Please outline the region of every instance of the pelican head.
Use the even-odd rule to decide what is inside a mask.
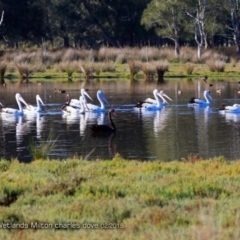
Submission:
[[[110,105],[109,101],[102,90],[98,90],[97,93],[97,97],[101,99],[107,104],[108,104],[109,107]]]
[[[87,90],[82,88],[81,91],[80,91],[82,96],[84,97],[85,94],[90,100],[91,98],[92,102],[93,100],[89,95],[87,92]]]
[[[211,95],[210,90],[205,90],[204,92],[204,96],[207,101],[210,102],[210,100],[213,101],[213,99]]]
[[[16,93],[15,98],[18,104],[19,103],[21,102],[24,103],[26,107],[30,107],[29,106],[26,102],[22,97],[20,93]]]

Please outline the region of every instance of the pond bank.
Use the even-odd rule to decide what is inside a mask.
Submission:
[[[78,159],[70,159],[64,162],[60,161],[37,160],[29,164],[23,164],[16,161],[11,162],[4,160],[0,160],[0,176],[1,180],[0,193],[0,228],[7,228],[0,231],[0,239],[11,239],[66,239],[159,239],[159,236],[164,236],[160,239],[173,239],[177,238],[184,239],[232,239],[239,236],[240,204],[239,200],[240,194],[240,161],[228,161],[220,157],[215,159],[203,160],[192,158],[183,162],[175,161],[168,162],[152,161],[128,161],[123,159],[117,154],[113,160],[85,161]],[[2,225],[3,222],[9,225]]]

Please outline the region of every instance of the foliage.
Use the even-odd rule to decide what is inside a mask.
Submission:
[[[14,229],[10,231],[0,231],[0,237],[6,239],[42,239],[63,238],[74,239],[78,238],[85,239],[141,239],[148,238],[155,239],[163,235],[170,239],[194,239],[200,234],[205,239],[215,238],[220,239],[230,239],[239,233],[238,223],[239,203],[240,161],[228,161],[221,157],[214,159],[202,160],[192,155],[182,162],[176,161],[167,162],[155,161],[151,162],[134,160],[126,161],[118,153],[113,160],[89,161],[77,159],[68,159],[64,162],[53,160],[43,160],[39,159],[29,164],[22,164],[16,161],[9,162],[7,168],[0,172],[1,185],[0,190],[0,222],[25,223],[30,227],[32,222],[53,224],[53,227],[44,230],[28,229],[24,230]],[[68,228],[58,232],[54,227],[54,223],[72,223],[80,224],[81,229],[74,229]],[[83,223],[96,223],[100,224],[94,230],[83,228]],[[116,225],[111,230],[101,229],[101,223],[112,223]],[[124,228],[116,227],[120,223]]]
[[[141,65],[140,63],[133,60],[129,60],[131,61],[128,61],[128,66],[130,73],[130,78],[131,80],[134,79],[135,75],[140,71],[142,66]]]
[[[215,60],[211,59],[207,61],[206,60],[206,64],[211,72],[224,72],[225,68],[226,62],[221,60]]]
[[[173,41],[179,41],[179,44],[194,46],[194,27],[188,17],[183,13],[185,8],[195,16],[196,6],[201,5],[202,1],[190,1],[186,0],[182,1],[137,0],[127,0],[123,5],[121,0],[111,1],[103,0],[77,1],[69,0],[61,1],[57,0],[51,1],[39,0],[41,1],[25,0],[21,1],[21,4],[12,0],[1,0],[1,9],[5,11],[3,22],[1,26],[1,31],[3,36],[1,44],[1,49],[25,48],[31,48],[42,47],[43,51],[47,49],[70,48],[92,48],[97,49],[102,46],[108,47],[139,46],[154,46],[173,45]],[[231,39],[236,39],[239,30],[237,24],[231,25],[239,20],[238,2],[229,5],[229,0],[224,1],[220,3],[210,0],[206,6],[205,19],[205,28],[208,46],[212,47],[222,45],[227,42],[237,44]],[[43,62],[48,57],[43,53]],[[121,58],[126,62],[125,58]]]
[[[186,63],[185,66],[186,72],[189,76],[190,75],[193,73],[195,66],[195,64],[191,63]]]
[[[41,158],[42,159],[46,159],[48,155],[52,151],[55,149],[56,145],[57,138],[54,140],[52,140],[51,136],[51,132],[46,142],[35,143],[33,140],[30,141],[29,146],[29,151],[33,158],[33,159],[37,159]]]
[[[198,60],[196,52],[193,48],[187,47],[182,47],[180,57],[175,57],[172,48],[158,48],[154,47],[130,48],[107,48],[103,47],[103,53],[101,48],[98,50],[74,49],[76,50],[64,49],[55,51],[51,50],[46,50],[43,55],[41,48],[29,51],[16,50],[14,51],[7,51],[2,54],[2,63],[7,66],[4,78],[5,80],[17,78],[21,77],[21,83],[26,78],[63,78],[70,77],[80,78],[84,77],[87,81],[94,78],[111,77],[127,77],[139,79],[145,77],[144,73],[141,69],[142,64],[151,63],[155,66],[157,72],[157,64],[160,68],[160,80],[163,76],[176,76],[185,74],[187,77],[186,64],[195,65],[193,73],[188,75],[196,76],[210,74],[207,64],[211,60],[214,64],[214,76],[221,76],[222,72],[231,73],[231,76],[237,76],[239,69],[239,65],[236,57],[232,50],[223,48],[219,50],[204,50],[200,60]],[[124,63],[119,63],[119,58],[124,59]],[[121,52],[120,58],[115,57]],[[96,59],[94,61],[88,59]],[[60,56],[64,56],[62,59]]]

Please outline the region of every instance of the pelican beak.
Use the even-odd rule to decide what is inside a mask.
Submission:
[[[157,94],[163,101],[163,102],[168,104],[168,103],[164,97],[163,96],[164,94],[159,93]]]
[[[21,95],[19,98],[19,102],[20,101],[25,104],[26,107],[29,108],[29,106],[26,102],[22,97]]]
[[[173,101],[167,94],[163,93],[162,92],[162,96],[167,98],[171,101]]]
[[[110,102],[109,101],[105,95],[105,94],[102,93],[103,97],[103,100],[109,105],[107,106],[111,106]]]
[[[93,101],[93,100],[89,95],[85,89],[84,88],[83,94],[87,96],[87,97]]]
[[[39,96],[39,100],[44,107],[45,105],[41,98]]]

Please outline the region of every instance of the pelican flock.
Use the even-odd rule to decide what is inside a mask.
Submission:
[[[116,133],[117,129],[116,125],[113,120],[113,115],[116,115],[117,107],[113,106],[105,94],[102,90],[98,90],[92,95],[93,91],[90,92],[86,89],[82,88],[80,91],[80,95],[78,99],[72,99],[68,91],[66,95],[66,101],[60,108],[58,114],[62,114],[63,117],[70,116],[71,120],[80,125],[80,135],[84,136],[87,127],[91,133],[99,135],[104,133],[109,134]],[[22,118],[18,121],[22,124],[16,126],[23,126],[24,121],[30,121],[31,118],[35,113],[38,118],[34,117],[31,121],[39,125],[43,113],[45,120],[43,122],[47,119],[47,112],[45,108],[46,105],[38,93],[36,96],[36,104],[29,104],[20,93],[15,93],[15,99],[18,107],[15,108],[7,107],[0,102],[0,115],[1,119],[7,122],[10,122],[10,118],[15,119]],[[154,98],[149,97],[142,101],[140,101],[135,105],[131,104],[130,112],[137,110],[141,118],[145,114],[154,119],[154,132],[160,132],[166,125],[163,120],[167,115],[164,115],[164,110],[168,110],[172,107],[169,101],[173,101],[174,100],[163,91],[156,88],[152,92]],[[210,108],[213,99],[209,90],[205,89],[202,93],[204,97],[203,99],[192,97],[189,102],[185,101],[182,105],[182,107],[191,106],[205,107],[203,109]],[[232,105],[224,105],[215,111],[221,113],[240,113],[240,104],[236,103]],[[96,123],[98,118],[104,120],[108,115],[108,123]],[[46,125],[42,124],[40,133]],[[193,108],[201,111],[202,108]],[[62,94],[58,96],[64,97]],[[27,118],[23,118],[25,114]],[[94,94],[96,98],[93,98]],[[88,102],[90,99],[92,102]],[[102,118],[99,118],[100,114]],[[98,102],[94,101],[98,100]]]

